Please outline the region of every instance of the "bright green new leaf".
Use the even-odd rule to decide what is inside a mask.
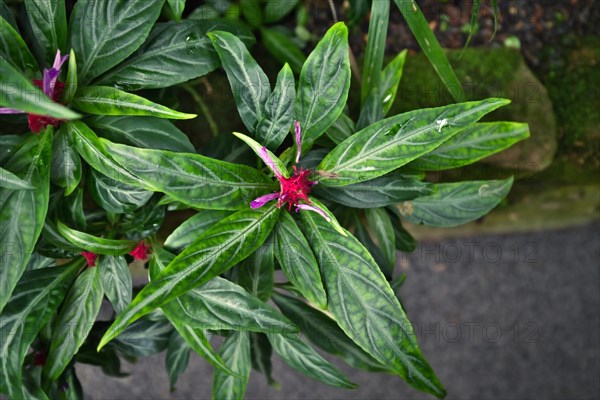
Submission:
[[[411,223],[442,227],[453,227],[473,221],[485,215],[498,205],[503,198],[509,193],[513,183],[513,177],[504,180],[476,181],[436,184],[437,191],[433,194],[413,200],[404,204],[400,211],[405,219]]]
[[[487,100],[455,104],[442,107],[412,111],[389,118],[369,126],[355,134],[334,148],[319,166],[316,173],[322,175],[321,184],[329,186],[342,186],[375,178],[394,170],[423,155],[430,152],[464,128],[474,123],[484,115],[510,102],[509,100],[492,98]]]
[[[436,171],[456,168],[473,163],[488,156],[500,152],[516,143],[529,137],[529,128],[526,123],[504,122],[492,122],[490,123],[478,123],[461,131],[436,149],[412,162],[410,166],[422,170]]]
[[[343,236],[338,233],[323,219],[310,213],[302,213],[302,228],[306,235],[320,265],[329,301],[329,309],[339,325],[352,340],[385,366],[399,375],[414,387],[441,398],[445,396],[445,391],[419,349],[411,324],[385,278],[366,249],[351,235]]]
[[[186,0],[167,0],[167,3],[176,21],[180,21],[185,7]],[[174,386],[174,384],[172,381],[172,386]]]
[[[213,400],[230,400],[243,399],[244,397],[251,370],[250,343],[248,332],[235,332],[222,343],[219,353],[227,365],[236,375],[229,374],[219,369],[214,371],[211,395]]]
[[[70,104],[75,95],[78,88],[77,65],[75,52],[71,49],[69,57],[68,66],[67,77],[65,82],[65,86],[63,96],[63,102],[66,104]]]
[[[89,114],[104,115],[150,116],[159,118],[174,119],[188,119],[195,118],[197,114],[190,114],[182,113],[152,102],[142,97],[119,90],[115,88],[104,86],[89,86],[78,89],[72,102],[74,107]]]
[[[25,0],[25,4],[29,21],[31,25],[33,36],[38,44],[44,59],[46,66],[52,66],[58,48],[65,52],[67,44],[67,24],[65,0],[48,0],[44,1],[36,0]]]
[[[323,134],[337,119],[346,105],[350,83],[351,74],[350,69],[348,39],[348,31],[346,26],[340,22],[331,27],[307,59],[302,69],[299,80],[295,108],[295,119],[300,121],[303,134],[303,148],[308,148],[312,142]]]
[[[152,27],[159,16],[164,0],[115,0],[108,2],[93,0],[78,0],[73,9],[70,19],[70,43],[78,57],[79,75],[80,81],[84,84],[118,64],[134,52],[146,39]]]
[[[125,254],[133,250],[137,244],[135,241],[111,239],[102,238],[78,231],[67,226],[61,222],[57,220],[57,228],[59,233],[72,244],[86,251],[109,256],[116,256]]]
[[[132,279],[127,262],[123,256],[100,256],[96,263],[104,291],[117,314],[121,313],[130,303],[132,298]]]

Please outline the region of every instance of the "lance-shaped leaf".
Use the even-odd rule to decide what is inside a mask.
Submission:
[[[284,295],[274,291],[273,299],[282,312],[296,324],[297,324],[303,334],[314,344],[323,350],[331,354],[338,356],[346,362],[350,366],[373,372],[390,372],[389,370],[354,343],[339,327],[336,322],[323,313],[310,306],[296,298]]]
[[[237,212],[218,223],[201,235],[187,248],[179,255],[154,279],[135,297],[131,304],[116,320],[105,334],[100,343],[99,349],[119,334],[122,329],[134,321],[171,300],[204,283],[224,272],[256,250],[266,239],[272,230],[280,210],[274,206],[257,210],[250,209]]]
[[[67,40],[67,24],[65,0],[50,0],[46,1],[32,0],[25,0],[25,4],[28,18],[32,28],[33,36],[38,44],[44,59],[47,65],[52,65],[57,49],[66,50]]]
[[[235,24],[225,21],[203,20],[188,20],[179,22],[158,23],[150,34],[148,39],[136,53],[98,79],[98,83],[104,85],[114,85],[125,90],[135,90],[167,87],[193,79],[207,74],[220,66],[220,60],[211,42],[206,33],[215,30],[230,31],[239,39],[249,45],[254,42],[254,38],[250,31],[240,24]]]
[[[211,209],[242,209],[247,208],[251,201],[258,196],[273,189],[273,183],[267,176],[252,168],[242,165],[232,164],[196,154],[176,153],[161,150],[143,149],[113,143],[100,138],[103,150],[130,173],[138,177],[143,188],[164,193],[176,200],[193,207]],[[114,179],[120,180],[118,176]]]
[[[329,309],[339,325],[349,337],[382,364],[399,375],[414,387],[443,398],[445,391],[419,349],[411,324],[385,278],[366,249],[351,235],[343,236],[338,233],[323,219],[310,213],[301,213],[302,227],[321,267],[329,302]]]
[[[68,66],[67,77],[65,82],[65,86],[63,96],[63,102],[66,104],[70,104],[75,95],[78,88],[77,65],[75,52],[71,48],[68,62]]]
[[[54,184],[65,189],[65,195],[70,195],[78,185],[81,179],[82,173],[82,168],[80,156],[73,147],[65,125],[59,128],[54,137],[54,145],[51,168],[51,179]]]
[[[275,253],[283,271],[292,284],[309,300],[320,307],[325,308],[327,304],[327,300],[317,262],[307,241],[303,234],[297,226],[295,221],[289,213],[283,212],[280,216],[275,232],[276,232],[277,252]]]
[[[422,170],[430,170],[435,171],[456,168],[473,163],[481,159],[501,151],[524,139],[529,138],[529,126],[525,123],[503,122],[493,122],[489,123],[478,123],[465,129],[457,134],[430,153],[423,156],[412,162],[410,166]]]
[[[434,192],[434,188],[433,184],[416,179],[414,176],[393,173],[388,175],[383,176],[366,181],[340,187],[327,187],[317,185],[314,189],[314,193],[326,199],[349,207],[358,208],[377,208],[403,201],[412,199],[430,194]]]
[[[396,252],[393,225],[386,211],[382,208],[371,208],[364,211],[372,235],[376,242],[377,247],[380,249],[383,260],[379,264],[383,269],[384,273],[387,275],[386,271],[390,271],[389,276],[393,276],[393,272],[396,262]]]
[[[3,168],[0,168],[0,187],[11,189],[16,189],[29,190],[34,188],[30,183],[20,178],[11,172]]]
[[[272,356],[272,347],[265,334],[252,332],[250,334],[252,368],[264,375],[269,385],[277,385],[276,381],[272,378],[272,364],[271,360]]]
[[[169,339],[165,361],[167,372],[169,376],[170,385],[172,392],[175,388],[176,382],[183,372],[187,369],[192,349],[184,339],[177,331],[173,331]]]
[[[135,187],[112,179],[92,169],[90,176],[89,174],[88,188],[91,195],[98,205],[107,211],[114,213],[120,213],[133,212],[147,203],[154,194],[153,192]]]
[[[0,17],[0,56],[11,62],[14,67],[24,72],[29,76],[32,76],[38,73],[37,63],[20,35],[4,18]]]
[[[229,211],[215,210],[203,210],[190,218],[178,226],[167,238],[164,243],[165,248],[171,251],[178,253],[193,242],[195,239],[207,229],[231,214]]]
[[[256,126],[264,116],[264,105],[271,91],[269,80],[262,69],[250,54],[243,42],[231,33],[222,31],[215,31],[208,34],[219,56],[223,67],[227,74],[239,114],[244,124],[250,132],[255,132]]]
[[[22,367],[27,351],[39,332],[49,321],[61,303],[77,271],[84,264],[80,259],[64,266],[38,269],[24,274],[16,288],[11,299],[0,316],[0,332],[3,339],[0,343],[0,372],[1,380],[7,384],[8,395],[12,398],[22,398]]]
[[[72,102],[74,107],[89,114],[104,115],[150,116],[159,118],[176,119],[188,119],[195,118],[196,114],[190,114],[182,113],[152,102],[142,97],[119,90],[115,88],[104,86],[89,86],[78,89]]]
[[[417,247],[417,242],[415,238],[404,228],[402,224],[400,211],[396,207],[392,206],[388,206],[387,209],[388,213],[392,219],[394,232],[395,243],[396,249],[402,252],[411,253],[415,251]]]
[[[383,112],[386,116],[393,104],[395,99],[402,75],[403,69],[407,54],[407,50],[403,50],[383,69],[381,79],[381,92],[380,90]]]
[[[134,249],[137,244],[135,241],[111,239],[102,238],[72,229],[61,222],[57,220],[57,228],[59,233],[72,244],[86,251],[104,255],[113,256],[122,255],[127,253]]]
[[[112,116],[93,116],[86,119],[86,123],[100,136],[117,143],[129,145],[142,148],[148,148],[178,152],[195,153],[195,149],[186,134],[180,130],[169,120],[152,117]]]
[[[372,2],[369,24],[368,38],[362,75],[361,96],[361,103],[362,107],[361,112],[367,107],[366,103],[369,98],[369,94],[374,90],[379,91],[381,88],[381,72],[383,68],[383,61],[386,44],[390,7],[390,2],[376,2]],[[380,98],[373,99],[374,107],[378,109],[377,114],[383,115]],[[370,121],[375,122],[376,120]]]
[[[400,210],[404,218],[411,223],[442,227],[453,227],[473,221],[485,215],[498,205],[503,198],[509,193],[513,183],[513,177],[505,180],[477,181],[437,184],[437,190],[434,194],[416,199],[410,202],[404,203]]]
[[[98,271],[95,267],[84,270],[71,287],[63,303],[55,325],[58,329],[54,332],[49,351],[46,364],[44,368],[44,374],[48,379],[55,380],[61,375],[86,338],[92,327],[98,313],[104,293]]]
[[[70,18],[70,42],[78,57],[79,71],[79,79],[86,85],[90,80],[118,64],[130,55],[144,42],[160,13],[164,0],[116,0],[112,2],[107,2],[91,0],[83,0],[76,3]]]
[[[276,171],[286,177],[289,177],[289,173],[284,163],[274,154],[270,150],[266,149],[266,152],[262,150],[264,146],[259,143],[251,138],[241,133],[233,132],[234,135],[244,141],[263,161],[268,166],[270,170]],[[265,152],[268,156],[268,160],[265,160]]]
[[[348,389],[352,389],[358,387],[349,380],[344,374],[322,357],[310,346],[304,342],[296,334],[269,334],[268,338],[274,350],[282,359],[286,364],[305,375],[329,385]]]
[[[333,141],[336,145],[339,144],[348,138],[356,132],[355,127],[355,123],[349,116],[344,113],[342,113],[326,132],[327,137]]]
[[[248,332],[235,332],[223,341],[219,353],[227,365],[236,375],[229,374],[219,369],[215,369],[213,377],[212,394],[212,400],[226,400],[243,399],[244,397],[251,370],[250,343]]]
[[[461,103],[443,107],[411,111],[378,122],[358,132],[334,148],[319,166],[317,172],[324,177],[320,182],[328,186],[342,186],[375,178],[396,169],[421,156],[430,152],[464,128],[474,123],[484,115],[510,102],[509,100],[493,98],[481,101]]]
[[[331,27],[309,56],[303,67],[300,75],[295,106],[295,119],[301,122],[303,137],[303,148],[308,148],[312,142],[324,133],[336,120],[342,112],[347,100],[350,86],[350,70],[348,40],[348,31],[346,26],[340,22]]]
[[[237,282],[242,287],[262,301],[267,301],[271,296],[273,290],[274,280],[274,249],[273,236],[270,236],[261,247],[260,247],[240,264],[238,271]]]
[[[282,143],[288,133],[293,122],[293,114],[295,98],[295,82],[293,72],[286,63],[280,72],[279,72],[276,85],[273,91],[266,100],[265,109],[265,116],[259,122],[255,134],[258,141],[268,148],[274,150]]]
[[[180,21],[185,7],[186,0],[167,0],[168,7],[176,21]]]
[[[0,107],[6,107],[38,115],[45,115],[60,119],[69,120],[79,118],[80,115],[65,107],[58,103],[54,102],[49,98],[26,77],[8,62],[4,57],[0,56]]]
[[[42,229],[48,208],[49,196],[49,181],[52,146],[52,128],[38,136],[33,136],[15,153],[6,166],[19,178],[32,184],[35,188],[31,190],[17,190],[0,188],[0,251],[2,258],[0,265],[0,281],[3,285],[0,291],[0,311],[4,308],[19,279],[24,272]]]
[[[132,297],[132,279],[127,262],[123,256],[100,256],[97,262],[97,266],[105,294],[111,303],[116,313],[120,313],[130,304]]]

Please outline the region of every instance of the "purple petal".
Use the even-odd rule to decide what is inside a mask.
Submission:
[[[278,193],[272,193],[257,198],[250,203],[251,208],[254,209],[260,208],[268,202],[276,199],[279,198],[280,194]]]
[[[331,218],[327,215],[327,213],[317,206],[305,204],[297,204],[296,207],[296,212],[298,212],[298,209],[306,210],[316,212],[319,214],[329,222],[331,222]]]
[[[301,129],[300,122],[296,120],[295,122],[294,120],[295,136],[295,140],[297,148],[296,161],[295,159],[296,164],[298,164],[300,159],[302,147],[301,134]]]
[[[54,63],[52,68],[57,70],[60,71],[64,63],[69,57],[69,55],[61,56],[61,53],[58,49],[55,58]]]
[[[264,162],[274,173],[277,178],[280,179],[284,176],[283,175],[276,165],[274,161],[268,153],[267,149],[266,147],[262,147],[259,151],[258,155]]]
[[[60,74],[61,69],[64,63],[69,57],[69,55],[61,56],[60,50],[58,50],[55,58],[54,63],[51,69],[44,69],[43,74],[43,90],[46,95],[52,99],[54,94],[54,90],[56,83],[57,78]]]
[[[0,114],[24,114],[25,112],[14,109],[8,108],[0,107]]]

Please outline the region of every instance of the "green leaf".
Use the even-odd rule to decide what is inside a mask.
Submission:
[[[44,93],[33,84],[31,80],[23,75],[16,69],[4,58],[0,55],[0,106],[14,109],[29,113],[40,115],[45,115],[60,119],[69,120],[79,118],[80,115],[48,98]]]
[[[338,233],[323,219],[310,213],[302,213],[302,227],[320,264],[329,300],[329,309],[339,325],[351,339],[385,366],[395,372],[417,389],[433,394],[440,398],[445,396],[445,391],[419,349],[411,324],[385,278],[366,249],[351,235],[343,236]]]
[[[279,263],[286,276],[294,286],[311,302],[322,308],[326,308],[327,304],[327,300],[320,274],[318,264],[306,239],[289,213],[285,212],[281,214],[275,231],[276,235],[277,249],[276,256]]]
[[[365,210],[367,221],[376,244],[381,251],[385,265],[379,265],[384,268],[384,271],[390,271],[389,276],[392,276],[396,262],[396,252],[393,225],[386,211],[382,208],[371,208]]]
[[[388,26],[390,9],[390,1],[376,1],[372,3],[369,24],[368,39],[366,47],[364,64],[362,73],[361,100],[363,110],[370,93],[374,90],[379,90],[381,86],[380,82],[382,73]],[[378,97],[373,104],[378,108],[378,113],[382,113],[381,104]],[[375,120],[370,122],[376,122]]]
[[[403,227],[402,222],[400,216],[401,215],[397,208],[392,206],[387,207],[388,212],[392,218],[394,233],[395,243],[396,249],[402,252],[410,253],[414,252],[417,248],[418,243],[414,237]]]
[[[422,170],[431,170],[436,171],[456,168],[473,163],[488,156],[500,152],[516,143],[529,137],[529,126],[525,123],[503,122],[493,122],[489,123],[478,123],[463,130],[431,152],[412,162],[410,166]]]
[[[274,283],[274,244],[271,236],[260,247],[240,264],[238,276],[238,284],[262,301],[267,301],[270,299]]]
[[[265,116],[258,123],[255,134],[257,140],[269,149],[276,150],[281,144],[289,132],[293,122],[293,113],[295,98],[295,81],[292,71],[286,63],[280,72],[279,72],[276,85],[273,91],[266,100],[265,107]]]
[[[47,66],[52,65],[58,49],[65,51],[67,44],[67,24],[65,0],[49,0],[45,1],[33,0],[25,0],[25,4],[33,35],[41,50],[45,62]]]
[[[229,374],[219,369],[214,370],[212,390],[211,392],[213,400],[224,400],[243,399],[251,371],[250,344],[249,336],[247,332],[235,332],[222,343],[219,353],[225,362],[236,375]]]
[[[70,289],[63,303],[55,325],[57,330],[54,332],[43,374],[50,380],[57,380],[85,340],[98,314],[104,293],[97,268],[86,268],[76,280]]]
[[[48,208],[49,196],[49,172],[52,148],[52,128],[48,128],[44,133],[30,137],[10,159],[6,167],[19,178],[32,184],[36,189],[30,190],[16,190],[0,188],[0,251],[2,255],[2,262],[0,266],[0,281],[2,285],[0,292],[0,311],[4,308],[26,267],[42,229]]]
[[[340,187],[333,187],[317,186],[313,189],[315,194],[326,199],[349,207],[358,208],[376,208],[384,206],[430,194],[434,192],[434,187],[431,183],[419,181],[412,176],[393,173],[366,181]]]
[[[176,21],[180,21],[185,7],[186,1],[187,0],[167,0],[167,3],[174,16],[176,20]],[[171,386],[174,386],[173,382]]]
[[[464,128],[474,123],[484,115],[510,102],[509,100],[492,98],[487,100],[457,104],[436,108],[417,110],[398,115],[378,122],[358,132],[334,148],[319,165],[317,173],[327,178],[319,180],[324,186],[342,186],[375,178],[396,169],[421,156],[430,152]]]
[[[80,0],[75,4],[70,19],[70,42],[78,57],[79,80],[86,85],[90,80],[118,64],[130,55],[144,42],[160,13],[164,0],[116,0],[109,4],[101,1],[89,0]]]
[[[454,227],[477,219],[485,215],[498,205],[503,198],[509,193],[513,183],[513,177],[503,180],[477,181],[437,184],[437,192],[428,196],[418,198],[404,205],[401,210],[402,216],[411,223],[442,227]]]
[[[244,124],[250,132],[255,132],[257,125],[264,116],[264,105],[271,91],[269,80],[261,68],[250,54],[243,42],[231,33],[222,31],[215,31],[208,34],[218,54],[229,81],[239,114]]]
[[[358,386],[352,383],[344,374],[322,357],[311,347],[301,340],[297,335],[289,334],[285,335],[281,334],[269,334],[268,338],[274,350],[283,360],[286,364],[305,375],[329,385],[349,389],[357,388]]]
[[[252,368],[264,375],[269,385],[278,385],[272,376],[272,364],[271,360],[272,356],[272,347],[265,334],[252,332],[250,333],[251,351],[251,356]]]
[[[0,165],[4,165],[5,163],[14,153],[28,138],[26,135],[0,135]]]
[[[73,99],[78,88],[77,67],[76,57],[75,52],[71,48],[69,57],[68,66],[67,76],[63,96],[63,102],[66,104],[70,104]]]
[[[300,327],[301,332],[314,344],[329,353],[340,357],[350,366],[373,372],[390,372],[386,368],[368,354],[353,342],[339,327],[336,322],[323,313],[295,298],[283,295],[277,292],[273,292],[273,299],[282,312],[296,324]]]
[[[132,296],[132,279],[127,262],[123,256],[100,256],[97,262],[97,266],[104,291],[117,314],[121,313],[131,302]]]
[[[433,67],[456,102],[461,102],[466,100],[461,85],[452,68],[445,54],[422,12],[415,1],[395,0],[397,6],[405,19],[422,50],[430,61]]]
[[[54,139],[54,147],[52,156],[51,173],[51,177],[52,183],[65,189],[65,196],[70,195],[78,185],[82,176],[82,168],[80,156],[72,145],[72,139],[68,134],[66,125],[62,125],[55,134]]]
[[[478,19],[480,8],[480,0],[473,0],[472,11],[470,23],[469,28],[469,34],[465,44],[464,48],[468,47],[468,43],[469,44],[474,32],[476,31],[478,24]]]
[[[3,339],[0,343],[0,372],[1,380],[7,384],[8,395],[12,398],[22,398],[22,368],[27,351],[41,329],[49,322],[63,300],[68,288],[73,280],[77,271],[83,263],[81,259],[64,266],[38,269],[25,273],[14,290],[13,295],[0,316],[0,334]]]
[[[281,32],[278,29],[264,28],[261,31],[262,43],[269,52],[280,62],[284,64],[288,63],[293,71],[298,74],[301,72],[302,66],[306,60],[306,57],[302,51],[294,41],[287,35]],[[287,1],[282,3],[288,3]]]
[[[163,317],[161,316],[157,319],[145,317],[135,322],[126,328],[113,343],[119,352],[131,357],[145,357],[151,355],[160,353],[167,348],[170,335],[174,330],[170,323]]]
[[[193,207],[212,209],[243,209],[248,208],[251,201],[260,195],[273,189],[273,183],[267,176],[252,168],[243,165],[233,164],[213,159],[196,154],[175,153],[167,151],[147,149],[141,149],[117,144],[101,139],[102,147],[116,162],[142,181],[138,183],[145,189],[164,193],[176,200]]]
[[[203,210],[190,218],[178,226],[167,238],[164,243],[165,248],[174,252],[179,252],[189,245],[201,234],[207,229],[231,214],[229,211],[213,210]]]
[[[356,132],[355,127],[355,123],[349,116],[344,113],[342,113],[326,132],[327,137],[333,141],[336,145],[339,144],[351,136]]]
[[[115,116],[93,116],[86,119],[86,123],[93,128],[98,135],[117,143],[129,145],[142,148],[148,148],[178,152],[195,153],[195,149],[186,134],[180,130],[171,122],[167,120],[158,118],[150,117]]]
[[[89,180],[87,186],[90,194],[96,203],[102,207],[106,211],[117,214],[121,214],[134,211],[146,204],[154,194],[153,192],[135,187],[112,179],[92,169],[90,176],[88,175]]]
[[[363,221],[354,213],[356,221],[354,229],[354,235],[365,248],[373,258],[375,262],[388,281],[392,280],[393,273],[393,269],[387,261],[382,251],[373,240],[366,226],[363,226]]]
[[[295,119],[301,122],[303,137],[303,148],[309,147],[312,142],[323,134],[337,119],[345,107],[350,86],[350,70],[348,40],[348,31],[345,25],[340,22],[331,27],[310,55],[303,67],[300,75],[295,106]]]
[[[211,42],[206,33],[215,30],[230,31],[246,44],[250,45],[255,41],[251,32],[238,24],[234,24],[224,21],[211,21],[187,20],[180,22],[159,23],[154,27],[147,40],[141,48],[124,62],[108,72],[98,79],[97,83],[104,85],[113,85],[124,90],[135,90],[166,87],[181,83],[207,74],[220,66],[219,58]]]
[[[294,10],[297,6],[300,0],[289,0],[285,1],[275,0],[266,0],[264,5],[263,20],[264,24],[268,24],[279,21]]]
[[[174,391],[176,383],[179,377],[184,373],[188,366],[191,352],[191,348],[183,338],[177,331],[173,331],[169,339],[167,350],[166,358],[165,360],[167,372],[169,376],[171,391]]]
[[[159,118],[176,119],[188,119],[195,118],[197,114],[190,114],[182,113],[152,102],[142,97],[119,90],[111,87],[103,86],[89,86],[78,89],[72,103],[74,107],[89,114],[104,115],[150,116]]]
[[[206,231],[201,235],[163,270],[157,278],[152,280],[134,299],[131,305],[120,315],[105,334],[100,343],[100,349],[132,322],[158,307],[219,275],[254,252],[266,239],[270,233],[278,217],[279,209],[274,206],[257,210],[250,209],[237,212],[218,223]]]
[[[14,67],[24,72],[31,77],[38,74],[39,72],[35,59],[29,50],[27,46],[17,31],[4,19],[0,16],[0,56],[11,62]]]
[[[402,75],[407,52],[407,50],[403,50],[383,69],[381,79],[381,100],[384,115],[387,115],[393,104],[395,99]]]
[[[59,233],[72,244],[86,251],[109,256],[116,256],[125,254],[133,250],[137,244],[136,242],[127,240],[108,239],[95,236],[70,228],[61,222],[57,220],[57,228]]]
[[[75,227],[76,229],[85,230],[87,224],[83,206],[84,188],[77,188],[70,196],[63,196],[60,202],[61,203],[56,213],[57,218]]]
[[[269,168],[278,170],[284,177],[289,177],[289,172],[285,165],[277,156],[267,149],[267,153],[271,159],[273,165],[269,165]],[[261,151],[264,146],[257,142],[251,138],[241,133],[237,132],[233,132],[234,135],[246,143],[255,153],[255,154],[260,156]]]
[[[11,172],[5,169],[0,168],[0,187],[18,190],[18,189],[27,190],[34,189],[34,187],[28,182],[20,178]]]

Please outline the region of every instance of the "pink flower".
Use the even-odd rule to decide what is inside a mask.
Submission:
[[[262,147],[258,154],[265,163],[274,173],[280,184],[280,191],[277,193],[271,193],[257,198],[250,203],[251,208],[256,209],[261,207],[270,201],[277,200],[277,207],[279,208],[287,202],[289,211],[294,207],[296,212],[302,209],[316,212],[323,216],[326,220],[330,221],[330,218],[325,211],[311,203],[308,196],[313,186],[318,183],[309,179],[311,172],[310,170],[305,170],[296,166],[293,167],[294,173],[287,179],[279,169],[276,164],[269,154],[266,148]],[[300,159],[302,146],[301,139],[301,128],[299,122],[295,120],[294,124],[295,130],[295,139],[297,150],[295,161],[297,165]]]
[[[132,250],[129,254],[133,256],[134,260],[145,261],[148,259],[149,250],[148,246],[145,245],[144,242],[140,242],[133,251]]]
[[[58,101],[62,96],[64,89],[64,84],[57,80],[60,74],[62,66],[69,56],[61,56],[60,50],[58,50],[52,68],[43,70],[43,80],[33,80],[34,85],[41,89],[44,94],[54,101]],[[56,127],[60,126],[62,120],[57,119],[50,117],[42,116],[34,114],[29,114],[28,119],[29,127],[32,132],[37,133],[44,129],[47,125],[52,125]],[[24,112],[13,109],[0,107],[0,114],[23,114]]]
[[[88,264],[89,267],[94,267],[96,263],[97,257],[96,253],[90,252],[85,251],[80,253],[86,260]]]

